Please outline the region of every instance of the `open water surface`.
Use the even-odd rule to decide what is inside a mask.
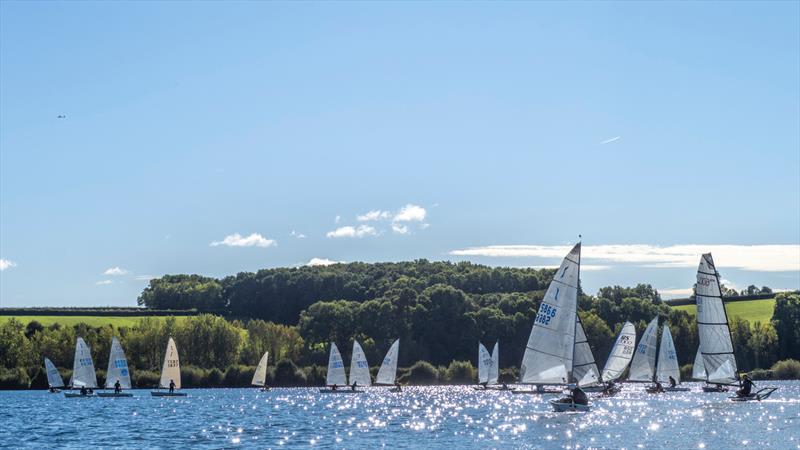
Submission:
[[[313,388],[278,389],[263,393],[255,389],[190,389],[188,398],[153,398],[146,390],[134,390],[134,399],[66,398],[61,394],[50,394],[44,391],[0,391],[0,448],[182,448],[188,446],[200,448],[378,448],[568,448],[704,448],[709,449],[754,448],[800,448],[800,381],[757,382],[757,386],[779,386],[779,390],[765,401],[741,403],[728,401],[729,394],[700,393],[700,385],[692,382],[693,392],[654,395],[645,393],[643,385],[626,385],[622,393],[610,398],[593,398],[591,413],[553,413],[547,403],[554,395],[519,395],[498,391],[480,392],[468,387],[410,387],[394,395],[381,388],[368,388],[364,395],[322,394]]]

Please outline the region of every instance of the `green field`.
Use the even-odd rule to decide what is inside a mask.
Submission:
[[[775,305],[775,299],[750,300],[726,303],[726,308],[729,318],[738,317],[748,321],[752,324],[758,321],[764,323],[769,322],[772,318]],[[696,305],[684,305],[673,307],[676,309],[685,311],[692,315],[696,315]]]
[[[10,319],[14,318],[26,325],[33,320],[37,320],[44,326],[48,326],[55,323],[58,323],[64,326],[72,326],[79,323],[84,323],[93,327],[97,327],[110,324],[117,328],[124,327],[130,327],[136,325],[141,318],[148,317],[161,321],[165,320],[167,316],[43,316],[0,316],[0,324]],[[187,316],[176,316],[176,321],[183,321]]]

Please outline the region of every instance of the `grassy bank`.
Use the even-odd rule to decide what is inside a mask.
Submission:
[[[731,302],[725,305],[729,318],[737,317],[748,321],[752,324],[756,322],[767,323],[772,319],[773,313],[775,306],[775,298],[770,299],[766,299],[745,301]],[[692,304],[672,307],[675,309],[685,311],[693,316],[696,315],[696,305]]]
[[[132,327],[145,317],[149,317],[163,322],[167,316],[64,316],[34,315],[2,315],[0,319],[1,324],[13,318],[25,324],[35,320],[42,324],[44,327],[57,323],[61,325],[70,327],[82,323],[86,324],[93,327],[101,327],[107,325],[111,325],[116,328],[125,327]],[[177,322],[183,322],[188,316],[174,316]]]

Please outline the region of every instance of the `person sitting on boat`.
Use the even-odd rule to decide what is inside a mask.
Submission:
[[[506,383],[502,383],[501,387],[503,391],[504,390],[508,390],[509,389]]]
[[[488,389],[488,382],[482,382],[484,383],[480,383],[480,384],[483,388],[484,389]]]
[[[338,385],[337,384],[333,384],[331,387],[332,392],[333,391],[337,391],[338,387]]]
[[[607,382],[602,392],[605,395],[612,395],[616,390],[616,385],[614,381],[613,380]]]
[[[176,386],[173,380],[170,380],[169,387],[169,392],[170,394],[174,393],[175,388]]]
[[[94,393],[93,388],[88,388],[88,393],[91,395],[95,394]]]
[[[85,386],[81,386],[80,390],[80,394],[84,396],[88,394],[88,392]]]
[[[356,391],[357,385],[357,381],[354,381],[351,387],[351,389],[352,391]]]
[[[578,386],[574,387],[571,392],[571,398],[574,403],[580,405],[588,405],[589,401],[587,394]]]
[[[122,392],[122,388],[119,380],[116,380],[115,384],[114,385],[114,390],[115,394],[119,394]]]
[[[677,384],[676,380],[671,376],[669,376],[669,380],[670,386],[671,388],[675,388]]]
[[[737,392],[737,397],[749,397],[753,388],[754,384],[748,375],[744,375],[744,376],[741,382],[741,388]]]
[[[660,392],[658,393],[664,392],[664,389],[660,381],[657,380],[655,381],[654,392]]]
[[[397,392],[401,392],[402,390],[400,383],[397,380],[395,383],[395,388]]]
[[[50,393],[55,393],[57,392],[56,388],[52,387],[49,388]]]

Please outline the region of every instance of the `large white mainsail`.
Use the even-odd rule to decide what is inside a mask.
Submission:
[[[625,322],[606,363],[603,370],[602,376],[602,380],[606,382],[613,381],[619,378],[630,363],[633,356],[636,345],[636,334],[634,325],[630,322]]]
[[[573,378],[576,382],[578,386],[586,386],[599,383],[599,379],[600,375],[594,357],[579,316],[576,314],[577,319],[574,349],[573,374]]]
[[[347,385],[347,381],[343,361],[340,353],[335,343],[332,342],[330,351],[328,367],[326,379],[326,385],[331,386],[335,385],[342,386]]]
[[[357,383],[362,386],[371,386],[371,377],[368,363],[363,350],[359,343],[354,340],[353,349],[351,360],[350,373],[350,385]]]
[[[380,368],[376,378],[376,384],[387,385],[391,385],[395,384],[399,350],[399,339],[396,339],[387,353]]]
[[[631,365],[629,377],[629,381],[642,381],[644,382],[653,381],[656,360],[657,342],[658,317],[655,317],[648,325],[635,351]]]
[[[105,388],[110,389],[115,388],[116,381],[119,381],[121,388],[126,389],[131,389],[131,380],[127,360],[120,343],[116,337],[113,337],[110,353],[108,367],[106,375]]]
[[[581,244],[577,243],[564,259],[549,286],[540,306],[529,337],[521,366],[521,382],[532,384],[567,384],[572,376],[576,321],[578,281],[579,282]]]
[[[704,363],[704,359],[701,351],[699,347],[697,351],[693,366],[692,373],[692,378],[696,380],[706,380],[707,376],[705,369]]]
[[[80,336],[77,340],[73,368],[73,372],[70,385],[74,388],[76,387],[97,388],[96,374],[91,355],[90,348]]]
[[[673,339],[669,327],[666,323],[663,327],[660,349],[659,348],[656,378],[659,382],[668,382],[670,376],[674,378],[676,383],[680,384],[680,371]]]
[[[499,374],[499,342],[496,342],[491,355],[492,363],[490,367],[488,379],[488,384],[498,384]]]
[[[63,380],[58,370],[52,362],[52,361],[45,357],[44,360],[48,382],[49,388],[60,388],[64,387]]]
[[[492,357],[486,348],[482,343],[479,343],[478,354],[478,383],[481,384],[488,383],[490,374],[491,367],[493,363]]]
[[[718,384],[732,384],[736,382],[737,366],[730,334],[729,326],[726,312],[722,298],[719,279],[711,254],[702,254],[697,273],[697,281],[695,289],[697,308],[697,320],[699,331],[700,348],[702,353],[708,382]]]
[[[269,352],[267,350],[261,358],[251,381],[251,385],[258,386],[265,386],[266,384],[267,369]]]
[[[176,389],[181,389],[181,382],[180,365],[178,353],[176,345],[172,337],[170,337],[167,346],[163,363],[159,387],[169,389],[171,380],[174,384]]]

